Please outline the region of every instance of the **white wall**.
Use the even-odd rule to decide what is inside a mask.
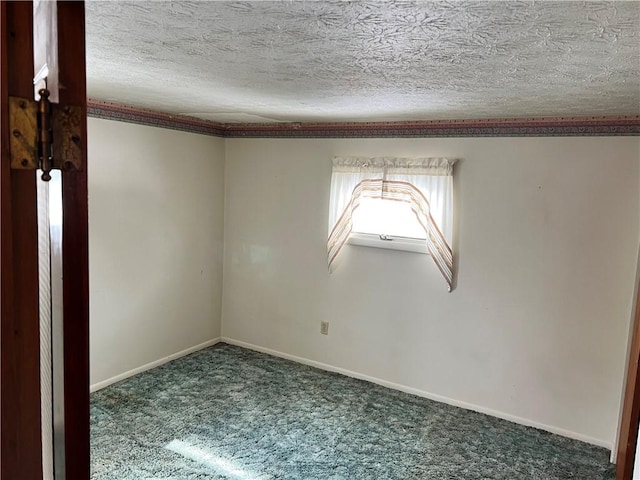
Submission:
[[[605,138],[331,139],[318,140],[230,139],[226,141],[225,253],[223,312],[223,337],[323,363],[452,400],[467,403],[603,445],[611,445],[615,435],[639,235],[639,139],[631,137]],[[346,247],[336,271],[329,276],[326,266],[327,216],[332,155],[446,156],[460,158],[456,175],[458,223],[458,287],[450,294],[429,256],[352,246]],[[329,336],[320,335],[320,320],[330,320]]]
[[[640,480],[640,443],[639,441],[636,445],[636,451],[634,463],[633,474],[633,480]],[[639,430],[639,435],[640,433],[640,428]]]
[[[88,125],[89,183],[90,311],[91,384],[98,383],[220,336],[222,277],[222,243],[224,187],[224,141],[218,138],[144,126],[90,118]]]

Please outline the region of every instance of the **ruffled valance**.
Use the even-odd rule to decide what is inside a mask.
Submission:
[[[385,157],[334,157],[332,162],[333,166],[333,172],[346,172],[361,171],[364,169],[373,174],[380,172],[391,174],[397,173],[402,174],[430,175],[437,176],[451,176],[453,173],[453,168],[455,160],[444,158],[407,158]]]

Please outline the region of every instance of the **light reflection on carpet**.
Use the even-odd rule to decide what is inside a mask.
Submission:
[[[210,468],[218,473],[226,476],[234,480],[266,480],[272,477],[257,474],[246,471],[243,467],[238,465],[234,462],[220,457],[220,456],[201,448],[176,439],[170,442],[166,447],[167,449]]]

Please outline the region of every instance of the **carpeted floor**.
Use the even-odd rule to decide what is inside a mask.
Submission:
[[[263,480],[288,479],[408,480],[413,479],[509,479],[615,479],[614,468],[608,463],[609,452],[604,449],[483,415],[229,345],[218,345],[131,378],[91,394],[92,480],[198,479]]]

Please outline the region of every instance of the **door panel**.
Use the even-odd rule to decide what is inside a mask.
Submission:
[[[51,342],[52,332],[52,313],[51,270],[50,253],[51,249],[49,207],[49,184],[41,180],[36,180],[37,188],[38,224],[38,252],[39,274],[40,346],[41,407],[42,429],[42,447],[43,479],[54,479],[53,413],[52,346]]]
[[[84,43],[84,2],[56,2],[57,21],[48,2],[37,3],[44,20],[37,37],[47,39],[44,57],[48,76],[58,71],[59,99],[61,105],[79,106],[83,112],[79,135],[83,158],[81,167],[75,171],[52,172],[52,182],[45,186],[37,184],[35,170],[11,170],[8,96],[33,98],[34,60],[33,36],[34,6],[32,2],[0,2],[1,67],[0,124],[0,225],[2,232],[0,247],[1,284],[0,373],[0,420],[2,424],[0,460],[0,480],[39,480],[43,478],[43,460],[47,480],[54,471],[56,480],[88,480],[89,474],[88,262],[88,238],[86,172],[86,105]],[[41,193],[41,257],[38,263],[38,188]],[[54,29],[58,31],[58,49],[52,41]],[[52,48],[60,54],[57,60],[51,55]],[[54,87],[51,78],[47,78],[47,87]],[[41,334],[40,309],[43,313]],[[39,271],[43,277],[39,288]],[[41,354],[45,362],[40,369]]]
[[[62,188],[61,172],[52,170],[50,182],[46,182],[41,179],[41,170],[37,176],[39,256],[40,338],[40,364],[41,386],[43,479],[54,479],[65,479],[66,462],[65,458],[64,375],[64,362],[62,286]]]
[[[53,1],[43,0],[34,0],[33,4],[34,16],[34,98],[39,101],[39,89],[46,87],[50,93],[50,101],[57,104],[59,100],[58,50],[57,37],[58,39],[57,24],[57,3]]]

